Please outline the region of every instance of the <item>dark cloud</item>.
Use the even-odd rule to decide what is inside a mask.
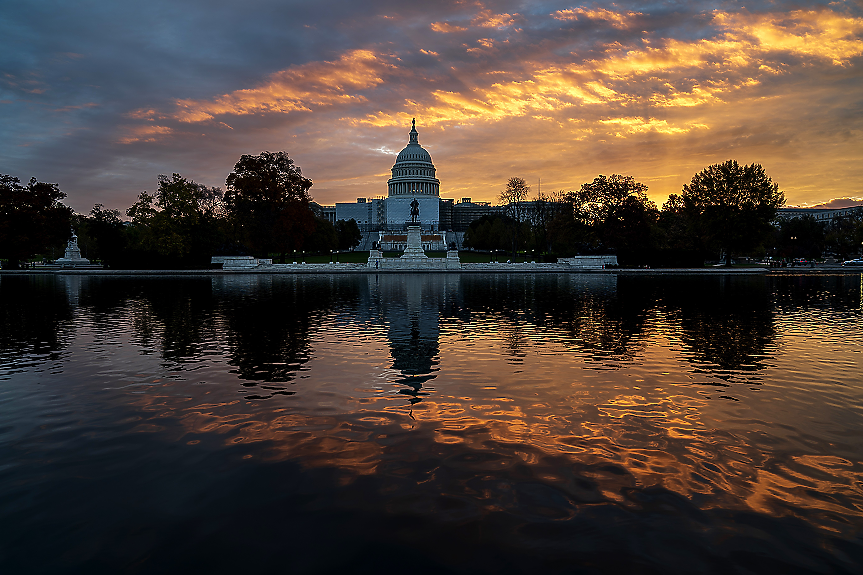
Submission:
[[[863,206],[863,199],[855,198],[835,198],[827,202],[810,206],[808,207],[815,208],[838,209]]]

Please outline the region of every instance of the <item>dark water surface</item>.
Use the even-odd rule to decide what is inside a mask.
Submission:
[[[863,279],[861,275],[756,277],[628,277],[576,275],[235,276],[172,278],[0,276],[0,573],[607,573],[863,573]]]

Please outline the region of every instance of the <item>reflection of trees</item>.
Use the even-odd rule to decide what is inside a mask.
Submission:
[[[774,316],[771,304],[771,292],[766,278],[747,276],[667,278],[662,284],[662,294],[670,316],[678,321],[683,334],[681,338],[698,359],[715,364],[725,369],[735,369],[745,365],[759,365],[760,361],[757,356],[761,356],[775,337]]]
[[[521,353],[525,343],[518,326],[528,323],[553,330],[553,337],[562,337],[562,343],[590,353],[624,356],[633,354],[632,340],[644,331],[647,313],[655,304],[653,293],[613,275],[536,274],[501,274],[493,276],[463,276],[461,294],[463,305],[459,314],[466,320],[476,313],[489,313],[499,316],[504,324],[500,329],[509,353],[516,355]]]
[[[819,275],[805,275],[789,276],[783,275],[769,276],[767,280],[769,285],[775,305],[785,312],[805,310],[812,308],[819,309],[829,309],[836,312],[842,312],[852,310],[860,310],[863,297],[863,276],[858,273],[853,274],[829,276]]]
[[[130,315],[134,332],[145,349],[158,342],[164,358],[180,360],[198,356],[205,346],[214,339],[214,303],[210,278],[194,277],[181,278],[175,277],[149,278],[143,281],[137,278],[109,278],[91,277],[81,294],[80,305],[88,308],[94,324],[108,326],[115,321],[112,317],[120,310],[126,310]]]
[[[255,386],[259,382],[282,383],[291,381],[301,366],[311,359],[310,335],[321,323],[326,314],[334,307],[356,310],[363,278],[355,276],[334,277],[326,276],[254,276],[221,277],[213,279],[213,289],[219,300],[220,315],[224,318],[227,339],[230,347],[228,354],[230,364],[236,366],[240,378],[248,381],[248,386]],[[262,386],[272,392],[285,393],[286,389],[282,385]]]
[[[52,354],[65,347],[59,336],[62,325],[72,319],[72,308],[66,294],[55,277],[41,276],[3,276],[0,280],[0,350],[4,355],[11,354],[15,359],[23,356]]]

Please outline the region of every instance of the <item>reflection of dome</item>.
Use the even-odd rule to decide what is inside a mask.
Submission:
[[[418,142],[418,134],[413,120],[409,143],[398,155],[392,170],[392,177],[388,182],[388,196],[407,195],[422,195],[439,196],[439,180],[435,178],[435,168],[430,155]]]

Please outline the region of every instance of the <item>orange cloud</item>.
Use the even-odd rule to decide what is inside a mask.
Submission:
[[[435,22],[430,25],[432,30],[436,32],[443,33],[463,32],[468,29],[465,27],[454,25],[447,22]]]
[[[469,26],[484,28],[492,28],[503,29],[512,26],[519,14],[511,14],[507,13],[497,14],[488,9],[481,9],[470,22]],[[466,26],[461,26],[445,22],[434,22],[430,26],[433,31],[443,33],[464,32],[470,29]]]
[[[752,40],[761,52],[787,52],[798,55],[830,60],[836,65],[845,65],[850,58],[863,54],[863,40],[858,37],[863,31],[863,19],[840,14],[830,11],[799,10],[786,14],[779,15],[771,14],[753,16],[746,14],[717,13],[714,21],[723,26],[735,37],[745,36]]]
[[[582,7],[562,10],[558,10],[551,14],[554,19],[561,20],[578,20],[579,15],[591,20],[601,20],[609,22],[614,28],[625,29],[629,27],[636,16],[642,15],[642,13],[630,11],[624,12],[615,12],[601,8],[589,9]]]
[[[863,40],[854,36],[863,30],[863,19],[840,15],[827,11],[796,11],[786,15],[763,15],[716,13],[713,22],[725,30],[725,34],[716,40],[684,41],[668,39],[659,47],[627,50],[621,55],[595,62],[595,69],[603,74],[620,77],[688,68],[717,71],[762,65],[763,59],[777,53],[787,53],[829,60],[835,65],[845,65],[850,58],[863,54]]]
[[[172,133],[173,131],[170,127],[151,125],[133,127],[130,134],[120,139],[118,143],[129,144],[137,142],[155,142],[158,136],[163,136]]]
[[[510,14],[506,13],[500,14],[495,14],[490,11],[492,10],[484,9],[478,13],[476,17],[471,21],[471,25],[488,28],[495,28],[502,29],[510,26],[515,22],[515,17],[519,14]]]
[[[605,120],[600,120],[601,124],[617,127],[616,135],[621,137],[627,134],[633,134],[651,132],[669,134],[683,134],[697,128],[708,128],[703,124],[695,123],[691,124],[684,128],[670,125],[666,120],[659,120],[652,118],[645,120],[641,118],[633,117],[618,118]]]
[[[313,108],[347,102],[365,100],[356,91],[373,87],[383,83],[383,72],[391,66],[382,56],[367,50],[354,50],[344,54],[336,61],[315,62],[281,71],[272,75],[268,81],[259,87],[240,90],[209,100],[199,100],[183,99],[176,102],[176,110],[161,117],[186,122],[200,122],[210,120],[219,115],[243,115],[272,112],[287,113],[298,111],[309,111]],[[148,112],[133,112],[135,118],[147,117]]]

